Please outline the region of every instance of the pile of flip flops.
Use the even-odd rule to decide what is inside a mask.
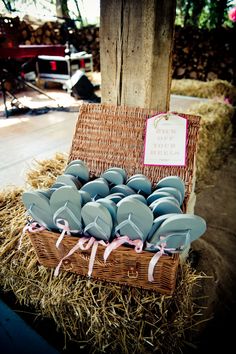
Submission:
[[[55,232],[61,231],[57,244],[57,248],[66,234],[89,239],[92,238],[109,246],[106,256],[120,244],[136,246],[137,253],[143,250],[154,252],[160,251],[161,247],[165,247],[165,251],[176,252],[181,252],[194,240],[203,235],[206,229],[205,220],[196,215],[183,213],[181,208],[185,197],[185,184],[179,176],[168,176],[158,181],[154,187],[148,178],[142,174],[136,174],[128,178],[125,170],[118,167],[112,167],[103,172],[98,178],[91,180],[89,170],[85,163],[81,160],[74,160],[69,163],[65,169],[64,174],[58,176],[56,182],[47,190],[36,190],[24,192],[22,196],[23,202],[28,213],[42,228]]]

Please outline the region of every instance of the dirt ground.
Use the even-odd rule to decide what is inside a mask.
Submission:
[[[192,253],[190,253],[190,258],[197,270],[205,273],[209,278],[202,279],[200,286],[196,290],[196,296],[202,298],[198,301],[206,308],[204,318],[213,318],[202,325],[203,330],[196,334],[198,345],[198,349],[193,351],[193,353],[207,353],[211,352],[216,348],[218,353],[221,350],[227,353],[231,352],[234,345],[234,327],[236,310],[236,214],[236,138],[234,137],[229,154],[219,170],[213,171],[203,186],[200,182],[197,186],[197,200],[195,208],[195,214],[203,217],[207,223],[207,232],[198,240],[192,243]]]

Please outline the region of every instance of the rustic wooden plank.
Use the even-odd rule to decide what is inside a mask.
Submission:
[[[100,34],[101,42],[100,46],[101,64],[101,81],[102,103],[124,104],[165,111],[169,109],[170,89],[172,71],[171,67],[175,9],[175,0],[148,0],[140,2],[133,0],[120,1],[116,0],[107,1],[101,0],[101,13]]]

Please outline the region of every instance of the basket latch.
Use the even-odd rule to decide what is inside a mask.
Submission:
[[[65,259],[63,262],[63,266],[66,271],[69,271],[73,269],[73,265],[71,261],[69,259]]]
[[[134,260],[129,260],[128,267],[127,275],[129,277],[127,278],[136,279],[138,278],[138,263]]]

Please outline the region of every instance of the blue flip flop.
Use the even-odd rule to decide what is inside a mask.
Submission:
[[[149,232],[147,237],[147,241],[149,242],[151,238],[152,238],[154,234],[163,222],[171,216],[177,215],[172,213],[170,214],[165,214],[158,217],[154,219],[153,224]]]
[[[126,185],[133,189],[136,193],[143,193],[146,195],[150,195],[152,191],[152,185],[150,181],[147,177],[132,177],[126,184]]]
[[[42,226],[49,230],[54,230],[56,229],[56,225],[54,223],[53,219],[53,215],[51,211],[49,198],[42,193],[35,191],[26,191],[28,192],[23,192],[22,196],[22,200],[25,207],[26,208],[29,215]]]
[[[108,171],[114,171],[118,172],[123,176],[124,182],[127,180],[127,174],[125,170],[125,169],[118,167],[111,167],[106,170]]]
[[[110,184],[115,185],[123,184],[124,183],[124,179],[123,174],[122,174],[118,171],[110,170],[106,170],[105,172],[101,174],[101,177],[107,180]]]
[[[134,194],[136,194],[134,190],[128,186],[123,184],[119,184],[121,185],[117,185],[111,188],[110,192],[111,194],[114,193],[121,193],[125,195],[126,196]]]
[[[179,207],[180,207],[179,202],[173,195],[168,196],[164,197],[154,200],[149,206],[151,210],[152,209],[153,211],[153,209],[158,202],[160,201],[164,202],[162,201],[171,201],[177,205]]]
[[[160,198],[159,200],[155,201],[153,206],[152,211],[155,217],[161,216],[161,215],[173,213],[178,214],[182,214],[183,212],[180,207],[177,203],[167,199],[164,200],[164,198]],[[166,198],[168,198],[167,196]]]
[[[150,205],[155,201],[163,197],[173,196],[174,195],[167,192],[161,192],[155,191],[147,197],[147,204]]]
[[[77,163],[79,164],[72,164],[66,167],[65,171],[64,172],[65,175],[69,174],[74,176],[83,184],[89,181],[89,171],[87,167],[87,166]]]
[[[191,242],[197,239],[205,233],[206,229],[206,223],[204,219],[199,216],[190,214],[178,214],[169,217],[163,222],[150,239],[150,243],[158,245],[162,243],[166,243],[166,248],[169,248],[179,250],[184,250],[185,247],[189,246]]]
[[[128,196],[127,200],[126,197],[117,204],[118,208],[117,213],[117,226],[115,231],[120,235],[127,235],[130,239],[134,240],[136,239],[140,239],[144,242],[145,241],[153,223],[153,214],[149,207],[142,202],[136,199],[131,200]]]
[[[114,202],[116,204],[126,196],[122,193],[113,193],[108,195],[105,198],[110,200]]]
[[[162,187],[157,189],[152,193],[166,192],[171,194],[179,201],[180,207],[182,204],[184,199],[183,196],[179,190],[173,187]]]
[[[146,206],[147,204],[146,198],[142,195],[140,194],[133,194],[125,197],[127,201],[128,200],[138,200],[145,204]]]
[[[81,195],[79,191],[74,189],[74,187],[70,186],[63,186],[56,190],[52,195],[50,199],[50,206],[53,216],[54,223],[60,228],[60,223],[57,221],[60,219],[66,220],[71,231],[78,232],[82,231],[81,209],[82,201]]]
[[[82,186],[81,190],[89,193],[92,199],[93,198],[98,199],[102,197],[106,197],[109,193],[110,192],[109,187],[107,181],[101,178],[97,178],[97,179],[88,182]]]
[[[111,235],[112,237],[115,236],[115,228],[117,225],[117,206],[115,202],[111,200],[106,198],[103,198],[96,200],[96,202],[101,204],[102,205],[107,208],[107,209],[110,213],[112,217],[113,225],[112,232],[111,230]],[[110,240],[111,242],[111,239]]]
[[[85,235],[87,233],[92,236],[100,240],[109,241],[112,233],[113,224],[111,215],[107,208],[103,205],[97,202],[89,202],[83,206],[81,212],[83,222],[85,226],[84,231]]]
[[[79,164],[83,165],[87,167],[86,163],[82,160],[80,159],[74,159],[76,160],[71,160],[67,165],[67,167],[75,164]]]
[[[136,177],[140,178],[138,177],[144,178],[148,178],[143,174],[136,174],[132,175],[127,179],[126,184],[134,178],[138,178]]]
[[[61,183],[67,185],[65,186],[69,186],[73,187],[78,190],[79,189],[82,187],[82,183],[74,176],[69,174],[62,174],[64,175],[59,175],[56,180],[56,184]]]
[[[184,200],[185,192],[185,184],[183,180],[178,176],[168,176],[158,181],[156,185],[156,189],[162,188],[165,187],[171,187],[175,188],[179,190],[182,196],[182,200]]]

